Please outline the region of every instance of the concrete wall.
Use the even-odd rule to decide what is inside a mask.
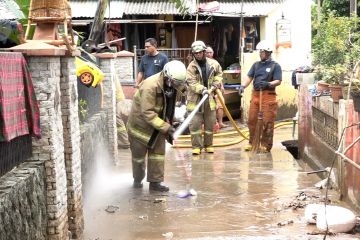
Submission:
[[[95,170],[96,164],[95,160],[96,156],[96,152],[100,145],[101,147],[103,143],[106,147],[108,139],[107,134],[106,113],[103,111],[99,113],[94,115],[84,123],[83,122],[81,133],[81,157],[82,161],[81,164],[82,180],[84,193],[86,196],[86,191],[87,187],[92,179],[92,176]]]
[[[265,39],[271,43],[274,47],[274,51],[272,55],[273,59],[281,65],[283,72],[283,82],[276,90],[278,96],[279,106],[277,119],[284,119],[294,117],[297,111],[297,92],[291,84],[291,74],[298,66],[311,65],[311,5],[313,4],[311,0],[304,0],[300,1],[296,0],[288,0],[278,8],[277,8],[270,12],[268,16],[260,19],[260,41]],[[284,13],[284,18],[290,20],[291,24],[291,38],[292,48],[281,48],[275,49],[276,43],[276,23],[282,16]],[[242,67],[241,79],[245,78],[251,66],[254,62],[259,60],[259,54],[256,50],[254,53],[244,53]],[[241,105],[243,110],[244,121],[247,121],[248,117],[248,112],[251,96],[252,86],[246,89]]]
[[[349,164],[335,154],[335,150],[337,150],[343,128],[354,123],[358,123],[360,119],[360,115],[353,110],[352,99],[347,102],[341,99],[339,103],[333,103],[332,99],[328,96],[313,98],[309,91],[312,86],[305,84],[300,86],[299,99],[299,114],[298,129],[299,149],[300,157],[308,163],[313,169],[323,169],[332,165],[332,161],[335,159],[334,171],[336,175],[337,182],[337,186],[344,200],[356,207],[360,209],[360,170]],[[341,151],[352,143],[359,135],[360,131],[358,127],[353,127],[345,131],[345,140],[342,145],[343,147]],[[350,150],[346,156],[360,164],[360,153],[359,155],[360,144],[356,143]],[[326,174],[321,174],[324,179]]]
[[[35,239],[39,240],[46,239],[47,221],[46,190],[46,184],[44,180],[46,175],[44,164],[43,162],[35,161],[30,161],[22,164],[15,169],[0,178],[0,240],[15,240],[19,239],[30,240]]]

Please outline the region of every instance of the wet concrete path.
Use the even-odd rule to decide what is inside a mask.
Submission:
[[[142,189],[132,189],[131,159],[130,150],[120,150],[119,158],[120,164],[116,167],[106,164],[109,160],[106,156],[102,156],[99,160],[98,170],[92,182],[86,190],[84,198],[85,234],[85,239],[109,240],[130,239],[252,239],[323,239],[323,235],[308,235],[317,229],[313,226],[307,225],[303,219],[304,209],[300,207],[309,203],[319,202],[324,196],[324,192],[315,188],[314,184],[320,180],[315,174],[307,175],[306,172],[311,170],[304,161],[294,159],[288,151],[282,146],[281,141],[291,140],[291,127],[283,127],[275,130],[275,144],[270,154],[254,154],[245,152],[241,149],[246,142],[216,149],[215,154],[202,153],[199,157],[193,157],[189,148],[171,148],[167,154],[165,170],[165,182],[170,188],[170,192],[163,194],[155,192],[149,192],[147,182]],[[186,189],[187,183],[196,190],[198,195],[187,198],[178,198],[178,191]],[[326,239],[360,239],[360,235],[348,235],[341,234]],[[330,191],[329,198],[339,205],[337,193]],[[231,136],[215,140],[218,142],[228,142],[233,140]]]

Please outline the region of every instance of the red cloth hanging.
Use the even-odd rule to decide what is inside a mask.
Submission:
[[[19,136],[30,134],[36,137],[40,138],[41,134],[40,127],[40,114],[38,104],[29,71],[25,59],[21,53],[4,52],[0,52],[0,141],[9,141]]]

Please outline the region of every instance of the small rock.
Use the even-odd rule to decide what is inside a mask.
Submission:
[[[113,213],[118,210],[119,210],[119,207],[111,205],[110,205],[104,210],[109,213]]]

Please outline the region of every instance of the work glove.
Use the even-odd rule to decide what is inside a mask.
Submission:
[[[265,81],[259,81],[261,82],[256,82],[254,85],[255,90],[264,90],[271,86],[269,82]]]
[[[216,83],[218,84],[213,83],[212,85],[212,89],[215,91],[217,89],[221,89],[221,83]]]
[[[168,130],[166,138],[167,142],[171,144],[172,146],[173,144],[174,138],[174,134],[176,130],[174,127],[170,126]]]
[[[203,95],[208,95],[209,93],[208,89],[205,87],[204,87],[202,91],[202,95],[205,96]]]
[[[239,89],[238,90],[239,96],[242,96],[244,92],[245,88],[243,85],[240,85]]]

